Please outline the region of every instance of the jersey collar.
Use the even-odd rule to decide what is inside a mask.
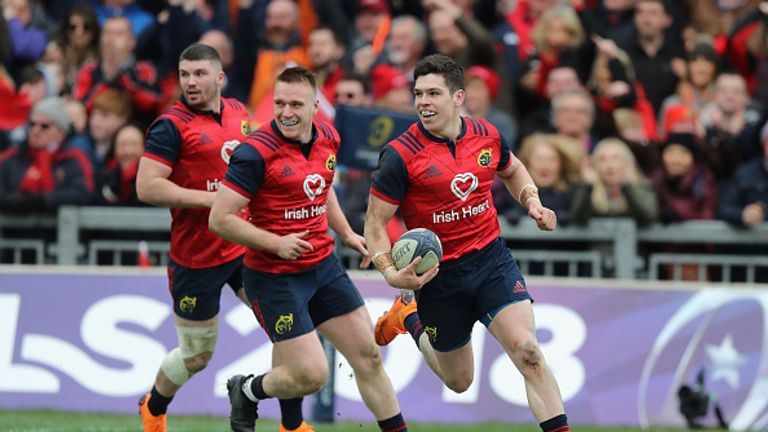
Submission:
[[[190,106],[185,99],[184,96],[180,96],[180,100],[184,105],[187,108],[194,113],[200,115],[209,115],[215,117],[220,117],[223,113],[224,107],[223,100],[220,99],[220,112],[216,113],[211,110],[199,110]]]
[[[313,121],[312,126],[312,134],[309,143],[303,143],[299,140],[290,139],[285,137],[282,133],[277,125],[276,120],[273,119],[270,124],[273,131],[282,141],[289,144],[302,145],[310,144],[314,142],[317,138],[317,130]]]
[[[429,132],[423,125],[419,119],[418,126],[421,131],[425,136],[427,138],[435,142],[442,143],[446,143],[455,142],[447,138],[438,137]],[[459,118],[461,118],[462,124],[460,132],[456,140],[458,141],[460,139],[466,134],[467,127],[465,118],[463,116]]]

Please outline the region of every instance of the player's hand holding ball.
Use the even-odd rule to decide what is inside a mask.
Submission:
[[[391,253],[396,268],[384,273],[385,279],[391,286],[403,289],[419,290],[427,283],[437,275],[439,268],[439,263],[442,256],[442,247],[439,239],[435,233],[425,228],[416,228],[404,233],[393,245]]]

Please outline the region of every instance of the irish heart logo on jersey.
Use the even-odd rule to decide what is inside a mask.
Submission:
[[[241,143],[237,140],[226,141],[222,146],[221,151],[221,156],[225,163],[228,165],[232,154],[237,147]]]
[[[325,179],[318,174],[311,174],[306,177],[304,181],[303,188],[308,198],[312,201],[318,196],[322,193],[325,187]]]
[[[451,183],[451,190],[460,200],[465,201],[468,197],[478,186],[478,179],[473,173],[463,173],[455,175]]]

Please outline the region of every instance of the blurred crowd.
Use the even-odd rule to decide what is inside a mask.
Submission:
[[[24,212],[54,209],[63,204],[138,205],[134,184],[146,129],[154,118],[178,98],[177,59],[182,49],[196,40],[213,46],[221,56],[227,77],[224,96],[237,98],[249,107],[256,127],[272,118],[272,80],[284,67],[299,64],[317,73],[321,116],[332,122],[337,104],[412,113],[412,72],[416,61],[436,51],[454,58],[466,71],[465,116],[489,119],[528,167],[541,192],[543,204],[557,211],[561,223],[583,224],[594,216],[632,217],[641,225],[657,222],[720,219],[745,227],[765,222],[768,193],[768,0],[226,0],[2,0],[3,16],[0,27],[0,211]],[[340,182],[350,184],[342,198],[351,223],[360,231],[367,193],[367,173],[348,169]],[[514,223],[526,213],[498,184],[495,200],[501,216]]]

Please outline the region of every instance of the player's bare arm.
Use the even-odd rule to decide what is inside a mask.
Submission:
[[[280,236],[269,231],[257,227],[240,217],[240,210],[248,204],[250,200],[223,184],[216,195],[209,217],[209,229],[216,234],[227,240],[249,247],[268,251],[286,260],[296,260],[303,252],[313,250],[312,244],[303,239],[309,232],[295,233],[284,236]]]
[[[362,270],[366,268],[371,264],[370,255],[366,247],[366,242],[364,237],[354,232],[349,224],[347,219],[340,207],[334,188],[330,188],[327,203],[327,215],[330,228],[334,230],[341,239],[345,245],[359,252],[363,258],[359,266]]]
[[[428,270],[420,276],[416,274],[416,268],[421,261],[422,257],[417,257],[407,266],[398,271],[391,256],[391,244],[386,229],[386,224],[394,215],[397,210],[398,206],[389,203],[373,195],[369,195],[370,200],[366,216],[364,229],[366,242],[372,254],[372,261],[374,265],[383,275],[387,283],[394,288],[418,290],[435,277],[439,271],[437,265]]]
[[[528,210],[528,214],[536,223],[540,230],[551,231],[555,229],[557,220],[555,212],[543,206],[540,200],[538,192],[533,180],[524,165],[512,153],[509,166],[496,174],[504,181],[504,183],[507,189],[518,201],[522,206]]]
[[[190,208],[211,207],[215,196],[215,192],[211,192],[180,187],[168,179],[173,171],[171,167],[146,157],[142,157],[139,165],[136,182],[137,195],[140,201],[156,206],[175,208]]]

